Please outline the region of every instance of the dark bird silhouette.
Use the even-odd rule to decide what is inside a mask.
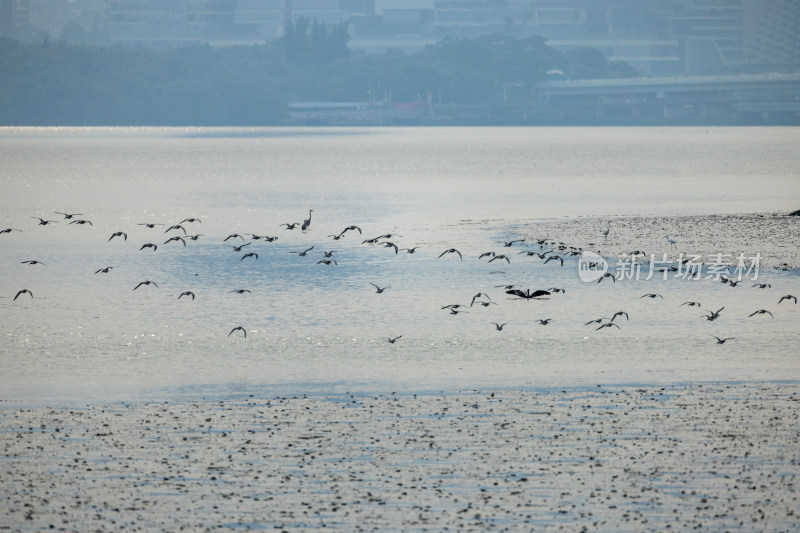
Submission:
[[[488,307],[490,305],[497,305],[495,302],[491,301],[480,301],[482,302],[478,302],[478,304],[484,307]]]
[[[548,325],[552,320],[552,318],[548,318],[546,319],[538,319],[538,322],[542,325]]]
[[[322,252],[324,258],[331,258],[336,251],[337,250],[332,250],[330,251],[324,251]]]
[[[379,293],[383,293],[386,289],[390,288],[390,286],[380,287],[377,285],[371,282],[370,281],[370,285],[374,286],[376,289],[376,293],[381,294]]]
[[[293,253],[298,254],[299,257],[303,257],[307,255],[307,253],[313,249],[314,248],[313,244],[311,247],[306,249],[303,251],[293,251],[288,253]]]
[[[618,325],[612,322],[608,322],[603,324],[602,324],[594,331],[597,331],[604,328],[608,328],[613,326],[614,327],[618,327],[616,328],[621,329]]]
[[[109,241],[116,237],[123,237],[124,240],[127,240],[127,235],[125,232],[121,231],[116,231],[118,232],[114,232],[109,238],[108,241]]]
[[[184,291],[178,296],[178,300],[179,299],[184,296],[190,296],[193,301],[195,298],[195,294],[191,291]]]
[[[243,255],[240,260],[241,261],[249,257],[253,257],[254,259],[258,260],[258,253],[254,252],[250,252]]]
[[[185,236],[187,233],[184,227],[178,224],[179,225],[173,225],[166,229],[165,232],[166,233],[172,230],[182,230]]]
[[[144,285],[154,285],[157,289],[158,287],[158,286],[155,282],[147,280],[145,280],[136,285],[133,290],[135,291],[137,289],[141,286]]]
[[[525,254],[529,256],[536,256],[541,260],[542,260],[546,259],[548,253],[549,255],[553,251],[549,250],[542,253],[537,252],[533,251],[523,251],[518,253],[523,254]]]
[[[45,263],[42,262],[37,260],[26,260],[21,262],[23,264],[35,265],[39,264],[45,266],[46,266]]]
[[[248,289],[235,289],[228,292],[230,293],[234,293],[241,294],[246,293],[250,293],[252,292]]]
[[[300,224],[298,223],[284,223],[279,225],[284,226],[286,226],[286,229],[289,230],[293,230]]]
[[[229,332],[228,337],[236,331],[242,331],[245,339],[246,339],[247,335],[246,329],[241,326],[236,326],[238,327],[235,327]]]
[[[517,242],[525,242],[525,239],[517,239],[513,240],[504,242],[504,247],[512,247],[513,244]]]
[[[490,263],[496,260],[506,260],[508,264],[510,264],[510,260],[506,255],[500,254],[501,255],[496,255],[491,259],[488,262]]]
[[[251,243],[248,242],[238,246],[233,246],[233,251],[235,252],[239,252],[245,247],[250,245]]]
[[[81,216],[84,214],[78,213],[69,213],[57,212],[53,212],[56,214],[60,214],[64,216],[64,219],[71,219],[76,216]]]
[[[629,320],[629,318],[628,314],[624,311],[619,311],[615,313],[610,320],[612,323],[616,317],[625,315],[626,320]]]
[[[81,225],[88,224],[93,226],[92,222],[88,220],[82,219],[71,220],[73,221],[69,222],[69,224],[77,224]]]
[[[551,294],[548,290],[536,290],[532,292],[528,288],[524,291],[517,289],[513,289],[508,291],[507,289],[506,294],[514,295],[520,298],[527,299],[533,299],[538,298],[542,296],[547,296]]]
[[[462,254],[458,250],[454,248],[449,248],[451,249],[446,250],[439,255],[438,258],[440,258],[446,254],[451,253],[456,253],[463,262],[463,258]]]
[[[755,315],[769,314],[772,318],[774,318],[773,314],[769,311],[765,309],[761,309],[756,311],[755,311],[749,315],[748,316],[748,317],[752,317]]]
[[[154,252],[155,251],[157,250],[157,245],[156,245],[152,243],[146,243],[141,246],[139,250],[140,251],[145,248],[152,248]]]
[[[108,267],[101,268],[95,271],[95,274],[102,273],[109,273],[110,270],[113,269],[113,266],[106,266]]]
[[[725,308],[723,307],[721,308],[715,312],[707,312],[707,315],[703,315],[703,317],[710,321],[713,321],[720,317],[720,312]]]
[[[603,280],[607,278],[612,280],[612,282],[616,283],[616,278],[614,274],[610,272],[606,272],[598,279],[597,283],[599,283],[603,281]]]
[[[243,236],[239,234],[234,233],[227,236],[223,241],[224,242],[232,238],[239,238],[243,241],[245,240]]]
[[[397,336],[392,338],[391,337],[387,339],[388,342],[392,344],[393,344],[399,339],[403,336],[401,335]]]
[[[506,323],[501,323],[503,324],[497,323],[493,323],[495,326],[497,331],[502,331],[504,326],[508,324]]]
[[[566,292],[565,289],[561,288],[557,288],[553,287],[555,288],[548,288],[547,290],[553,293],[564,293]]]
[[[752,285],[753,288],[757,287],[761,289],[771,288],[771,284],[767,283],[759,283]]]
[[[584,325],[598,324],[603,323],[604,320],[608,320],[606,318],[600,317],[602,318],[595,319],[585,323]]]
[[[701,304],[698,302],[692,301],[688,301],[681,304],[680,303],[681,306],[686,305],[692,307],[701,307]]]
[[[317,264],[324,264],[329,266],[332,265],[338,265],[337,261],[336,260],[328,259],[323,259],[319,261],[318,260]]]
[[[9,232],[16,231],[21,232],[21,230],[14,228],[6,228],[2,230],[0,230],[0,234],[11,233]]]
[[[709,335],[716,339],[718,345],[719,344],[724,344],[726,341],[735,339],[734,337],[726,338],[721,338],[714,335]]]
[[[47,220],[43,219],[40,217],[31,217],[39,220],[39,225],[47,225],[53,223],[57,223],[57,221],[53,220]]]
[[[407,248],[401,249],[407,252],[409,254],[414,254],[417,248],[420,248],[418,247],[415,247],[411,248]]]
[[[197,239],[201,236],[203,236],[203,234],[196,234],[194,235],[186,235],[185,237],[186,239],[190,239],[194,241],[199,240]]]
[[[493,257],[497,254],[493,251],[487,251],[489,252],[485,252],[479,255],[478,259],[481,259],[485,257]]]
[[[794,303],[797,304],[797,299],[795,296],[791,295],[786,295],[782,297],[781,298],[778,302],[780,304],[782,301],[787,300],[794,300]]]
[[[186,248],[186,243],[184,238],[180,236],[173,236],[163,243],[164,244],[175,241],[180,241]]]
[[[145,226],[150,229],[152,229],[156,227],[157,226],[162,226],[165,224],[159,223],[139,223],[136,225],[141,225]]]
[[[33,298],[33,294],[30,290],[26,289],[21,289],[23,290],[18,291],[15,296],[13,300],[15,300],[21,295],[26,293],[30,295],[31,298]]]
[[[663,296],[659,294],[653,293],[649,293],[641,296],[640,298],[644,298],[647,297],[653,299],[657,297],[663,299]]]
[[[313,209],[309,209],[309,213],[308,218],[304,220],[301,227],[301,231],[303,232],[307,232],[310,227],[311,219],[311,214],[313,211]]]
[[[466,306],[462,304],[450,304],[448,305],[442,306],[441,309],[456,309],[465,308]]]
[[[388,241],[383,243],[383,246],[389,248],[394,248],[396,255],[398,252],[398,247],[393,243]]]
[[[192,223],[196,222],[201,223],[202,221],[198,218],[185,218],[187,219],[183,219],[179,224],[188,223]]]
[[[560,262],[560,266],[564,267],[563,266],[563,259],[561,256],[557,255],[551,255],[544,260],[544,264],[548,264],[547,263],[552,260],[557,260]]]
[[[339,235],[343,235],[348,231],[358,231],[359,234],[362,234],[362,231],[360,227],[354,225],[350,225],[342,230]]]

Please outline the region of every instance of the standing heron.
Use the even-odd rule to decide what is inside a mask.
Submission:
[[[303,232],[307,232],[310,227],[311,219],[311,214],[313,211],[313,209],[309,209],[309,213],[308,218],[304,220],[301,227],[301,231]]]

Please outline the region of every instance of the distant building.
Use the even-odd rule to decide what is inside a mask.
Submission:
[[[204,43],[215,46],[262,43],[282,37],[286,24],[302,17],[330,25],[347,22],[351,49],[378,54],[392,48],[413,53],[446,37],[467,38],[503,32],[517,37],[540,36],[552,47],[564,51],[584,46],[599,49],[611,60],[624,60],[647,75],[674,75],[720,73],[735,71],[796,70],[800,67],[800,0],[0,0],[0,35],[28,41],[62,39],[67,42],[139,44],[151,46],[175,46]]]

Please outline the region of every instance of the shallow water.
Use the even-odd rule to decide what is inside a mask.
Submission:
[[[644,280],[613,284],[581,283],[574,257],[562,268],[519,253],[541,249],[534,243],[503,244],[526,233],[528,223],[544,219],[628,215],[737,213],[796,209],[800,191],[800,130],[795,128],[667,129],[450,128],[422,129],[6,129],[0,129],[0,226],[23,230],[0,235],[0,387],[4,397],[154,397],[254,390],[426,390],[605,383],[799,378],[800,308],[776,301],[782,294],[800,294],[797,271],[767,270],[758,279],[774,287],[758,291],[747,280],[735,289],[710,280]],[[503,293],[506,283],[529,289],[566,288],[542,301],[519,300]],[[623,310],[631,316],[620,327],[596,331],[584,322]],[[494,303],[454,315],[442,306],[469,303],[477,292],[488,293]],[[276,242],[256,241],[235,253],[231,233],[279,236]],[[361,241],[390,232],[399,248],[419,247],[414,255]],[[182,224],[197,240],[163,243],[181,230],[164,230],[190,216],[203,221]],[[279,224],[302,221],[313,208],[310,232],[288,231]],[[55,211],[82,213],[93,225],[71,224]],[[477,258],[489,250],[508,255],[511,263]],[[330,237],[353,223],[363,229],[334,241]],[[721,319],[709,323],[699,315],[725,306]],[[324,250],[334,250],[335,265],[318,264]],[[702,311],[679,305],[686,300],[703,301]],[[759,308],[771,309],[775,317],[747,315]],[[114,231],[126,231],[128,240],[108,239]],[[158,244],[158,251],[138,250],[146,241]],[[719,346],[711,335],[737,338]],[[59,221],[41,227],[33,216]],[[765,242],[765,253],[780,253],[780,248]],[[35,294],[12,299],[24,287]],[[391,287],[378,295],[371,283]],[[159,284],[132,289],[144,279]],[[457,247],[464,260],[454,254],[438,255]],[[315,246],[304,258],[293,253]],[[165,223],[150,230],[139,223]],[[197,299],[177,296],[188,289]],[[46,265],[20,264],[33,258]],[[640,298],[655,291],[664,298]],[[108,275],[94,272],[113,265]],[[546,327],[536,320],[553,318]],[[498,332],[493,323],[508,323]]]

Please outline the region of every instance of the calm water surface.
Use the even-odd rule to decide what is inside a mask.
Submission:
[[[799,379],[800,313],[783,312],[770,321],[746,318],[754,308],[775,307],[774,294],[756,291],[737,298],[721,284],[674,280],[596,285],[581,283],[574,259],[561,268],[518,253],[539,248],[530,242],[507,248],[502,242],[520,237],[530,221],[596,216],[771,212],[799,207],[800,132],[797,128],[665,129],[498,128],[372,129],[64,129],[0,128],[0,226],[23,230],[0,235],[0,389],[4,398],[132,397],[260,391],[425,390],[720,379]],[[541,302],[511,299],[500,286],[510,284],[530,289],[559,287],[567,290]],[[698,298],[714,309],[725,306],[726,321],[707,322],[680,302]],[[621,327],[595,331],[584,322],[625,309],[632,319]],[[765,279],[786,293],[800,294],[797,272],[772,272]],[[488,293],[494,303],[453,315],[443,305],[468,304],[477,292]],[[182,225],[199,239],[164,243],[182,230],[164,230],[190,216],[202,221]],[[388,233],[400,248],[418,247],[414,255],[361,241]],[[288,231],[281,224],[303,221],[313,209],[310,232]],[[489,250],[511,256],[511,263],[477,258]],[[55,211],[76,213],[93,224],[71,224]],[[319,264],[323,251],[333,251],[337,265]],[[337,240],[330,238],[351,224],[361,227]],[[276,242],[250,240],[250,234],[277,236]],[[709,334],[737,339],[718,347]],[[644,292],[659,292],[664,300],[640,299]],[[456,247],[465,259],[438,255]],[[247,329],[247,337],[227,333],[237,325]],[[59,221],[43,227],[33,216]],[[114,231],[126,231],[128,239],[109,238]],[[391,287],[380,295],[370,283]],[[12,298],[23,287],[35,294]],[[159,286],[133,287],[147,279]],[[159,250],[138,250],[151,241]],[[196,300],[177,296],[193,290]],[[315,246],[304,258],[294,253]],[[46,265],[20,264],[33,258]],[[94,272],[111,265],[108,275]],[[166,224],[149,229],[140,223]],[[394,345],[385,339],[403,335]],[[497,332],[493,322],[508,324]],[[553,318],[546,327],[536,320]]]

